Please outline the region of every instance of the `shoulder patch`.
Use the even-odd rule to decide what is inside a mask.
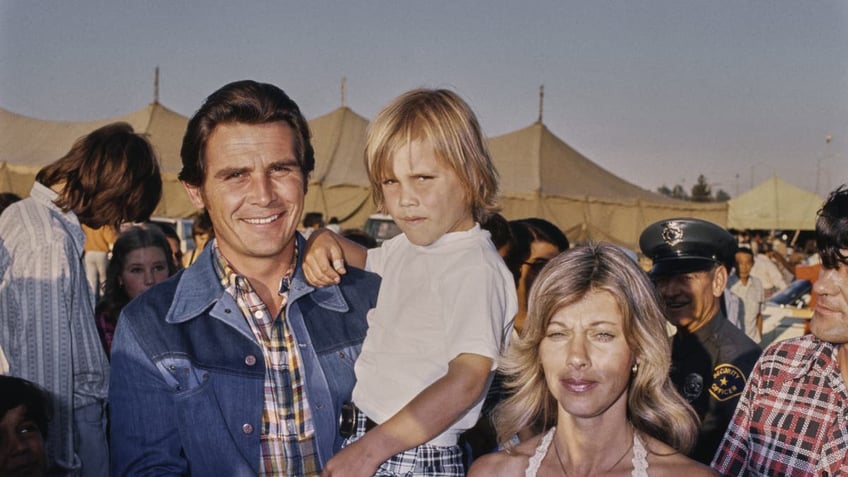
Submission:
[[[716,366],[713,371],[713,380],[709,391],[712,396],[719,401],[725,401],[740,396],[744,390],[747,378],[745,374],[736,366],[727,363],[723,363]]]

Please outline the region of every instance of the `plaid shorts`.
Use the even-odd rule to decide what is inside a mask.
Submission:
[[[458,445],[450,446],[438,446],[423,444],[394,456],[382,463],[375,473],[375,477],[464,477],[465,473],[461,449]],[[361,410],[357,417],[356,433],[344,441],[343,447],[348,445],[365,435],[365,424],[367,417]]]

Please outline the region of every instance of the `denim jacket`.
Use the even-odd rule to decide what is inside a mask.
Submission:
[[[160,475],[237,476],[256,475],[259,471],[265,368],[260,348],[233,298],[225,292],[213,269],[213,248],[208,246],[195,264],[143,294],[123,309],[112,345],[112,379],[110,388],[112,475]],[[367,329],[366,314],[375,304],[379,285],[379,276],[349,267],[340,285],[316,289],[305,282],[299,257],[285,312],[304,362],[307,395],[313,415],[317,450],[322,467],[341,446],[338,424],[342,403],[349,399],[355,380],[354,365]],[[299,236],[301,251],[305,244]]]

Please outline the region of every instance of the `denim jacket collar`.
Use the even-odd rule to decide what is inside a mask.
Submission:
[[[225,293],[218,279],[213,266],[214,253],[209,243],[195,263],[183,271],[183,276],[176,288],[174,299],[165,317],[165,322],[173,324],[186,322],[200,316],[211,307],[218,307],[236,306],[231,297]],[[287,307],[287,312],[293,303],[307,295],[321,307],[338,312],[347,312],[349,307],[339,287],[335,285],[319,288],[312,287],[306,280],[302,268],[302,254],[298,254],[298,260],[292,280]],[[210,314],[225,321],[230,322],[227,318],[233,314],[216,313],[214,309]],[[296,236],[300,250],[305,250],[305,241],[299,232]],[[240,329],[244,321],[230,323]]]

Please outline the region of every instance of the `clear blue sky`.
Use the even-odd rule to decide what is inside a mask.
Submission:
[[[310,119],[339,107],[341,77],[347,77],[347,106],[369,119],[395,95],[418,86],[453,88],[470,102],[489,136],[521,129],[538,119],[538,85],[545,84],[544,121],[553,133],[606,169],[646,189],[682,183],[688,190],[700,173],[735,197],[773,174],[814,192],[819,169],[819,193],[848,181],[848,2],[841,0],[803,1],[792,0],[492,1],[259,1],[70,1],[0,0],[0,107],[32,117],[59,120],[85,120],[115,117],[143,107],[153,100],[153,68],[160,66],[160,103],[189,117],[208,94],[229,81],[248,78],[275,83],[287,91]]]

